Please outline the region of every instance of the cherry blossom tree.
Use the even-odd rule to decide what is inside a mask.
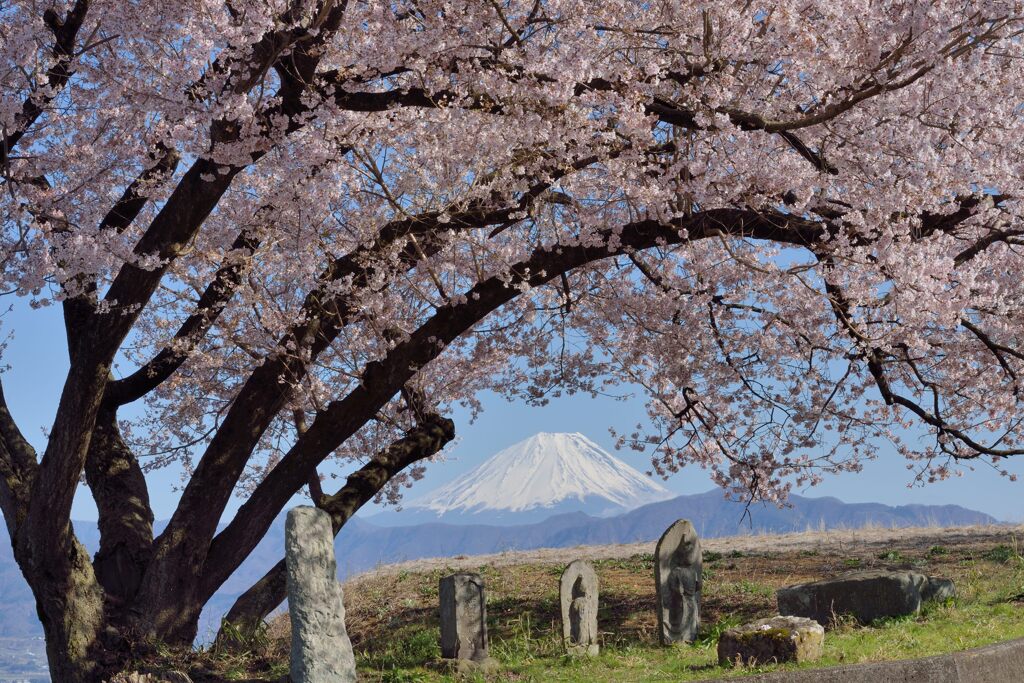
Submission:
[[[490,390],[541,404],[554,394],[643,387],[651,420],[619,436],[621,445],[647,451],[660,474],[688,465],[706,468],[729,494],[780,502],[792,486],[816,483],[825,474],[856,469],[889,441],[920,482],[945,478],[976,462],[995,466],[1024,451],[1022,415],[1024,264],[1021,257],[1023,9],[1019,2],[948,0],[752,3],[614,0],[166,0],[9,0],[0,4],[0,210],[4,292],[64,311],[70,367],[44,452],[35,453],[0,400],[0,502],[18,562],[34,593],[56,681],[101,681],[155,641],[188,646],[202,606],[248,555],[292,497],[303,491],[333,516],[336,530],[368,499],[393,500],[455,433],[449,410]],[[144,473],[174,462],[190,473],[168,527],[155,537]],[[102,546],[92,559],[76,538],[68,515],[83,476],[98,506]],[[285,597],[280,564],[237,601],[229,618],[251,624]],[[352,473],[337,492],[324,492],[320,475],[332,460]],[[246,499],[235,515],[224,513],[236,493]]]

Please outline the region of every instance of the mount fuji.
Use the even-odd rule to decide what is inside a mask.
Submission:
[[[497,453],[480,465],[447,484],[408,501],[403,512],[389,519],[370,518],[373,522],[391,521],[401,517],[401,523],[431,521],[512,524],[520,524],[543,520],[555,514],[581,512],[598,517],[617,515],[644,505],[669,499],[677,495],[613,456],[580,433],[539,433]]]

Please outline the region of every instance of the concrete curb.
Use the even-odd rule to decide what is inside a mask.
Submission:
[[[754,683],[878,683],[882,682],[905,683],[1020,683],[1024,678],[1024,639],[1017,639],[970,650],[918,659],[881,662],[816,669],[780,672],[736,679],[708,679],[715,681],[737,680]]]

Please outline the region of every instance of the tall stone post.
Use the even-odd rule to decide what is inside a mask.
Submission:
[[[290,672],[292,683],[354,683],[356,679],[354,655],[346,630],[342,588],[337,578],[331,518],[328,513],[313,507],[301,506],[288,511],[285,538],[288,599],[292,634]]]
[[[439,585],[441,657],[447,660],[454,660],[460,671],[467,672],[482,669],[494,669],[498,663],[489,657],[486,618],[486,603],[483,578],[476,574],[458,573],[440,579]]]

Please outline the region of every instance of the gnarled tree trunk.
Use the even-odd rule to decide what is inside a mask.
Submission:
[[[125,659],[125,644],[114,630],[107,628],[104,612],[104,598],[86,550],[77,540],[69,527],[61,539],[24,539],[16,545],[15,556],[29,583],[36,601],[38,614],[43,626],[52,680],[70,683],[96,683],[102,680]]]

